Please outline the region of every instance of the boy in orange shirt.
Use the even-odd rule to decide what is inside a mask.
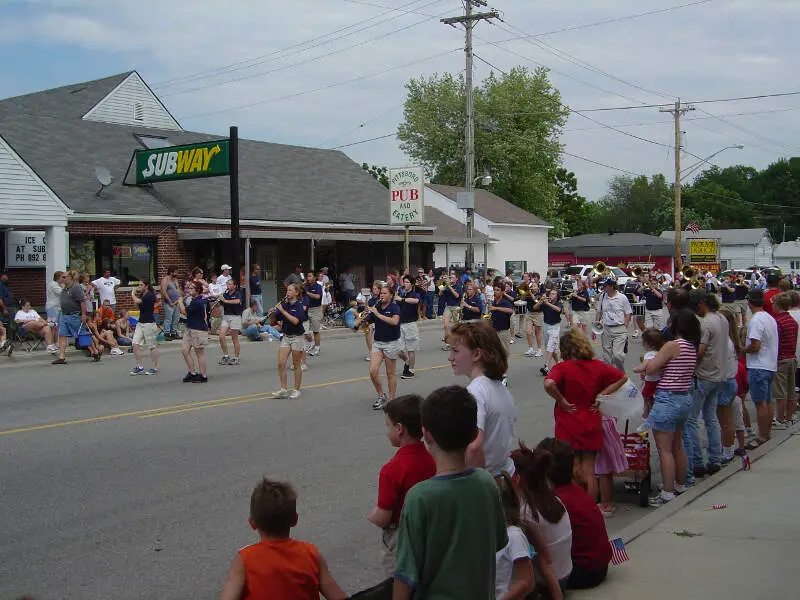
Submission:
[[[269,599],[296,600],[316,599],[320,593],[328,600],[344,600],[348,598],[330,574],[326,562],[313,544],[289,538],[290,529],[297,525],[296,493],[289,483],[275,481],[264,478],[256,486],[251,496],[249,523],[251,527],[259,533],[260,542],[241,549],[233,559],[221,596],[221,600],[265,600]]]

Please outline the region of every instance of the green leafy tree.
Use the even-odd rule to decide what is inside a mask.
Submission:
[[[532,72],[520,67],[500,76],[490,75],[474,92],[476,165],[486,165],[491,171],[494,180],[489,189],[501,197],[548,220],[557,218],[558,185],[555,176],[560,163],[561,151],[558,136],[569,112],[561,105],[559,92],[552,87],[545,68]],[[404,109],[404,122],[397,127],[401,147],[411,158],[425,167],[435,183],[463,186],[465,181],[465,85],[463,77],[446,74],[411,80],[407,85],[408,94]]]
[[[376,179],[381,184],[388,189],[389,187],[388,175],[388,171],[387,167],[383,166],[370,165],[367,163],[362,163],[362,169],[366,171]]]
[[[563,224],[561,230],[557,230],[555,224],[551,222],[554,226],[550,234],[555,237],[581,235],[590,231],[590,216],[585,197],[577,193],[577,179],[574,173],[564,168],[557,168],[555,177],[557,187],[556,192],[555,215]]]
[[[667,210],[664,205],[671,202],[671,190],[663,174],[656,174],[649,179],[644,176],[631,177],[626,175],[613,177],[609,185],[609,191],[600,201],[601,210],[596,213],[597,222],[593,225],[596,232],[611,229],[624,232],[637,232],[651,234],[659,234],[664,220],[657,215]]]

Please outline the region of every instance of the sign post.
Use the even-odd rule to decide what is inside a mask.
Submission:
[[[400,224],[404,225],[404,245],[403,252],[404,267],[410,271],[409,230],[411,224],[424,224],[424,172],[422,167],[408,167],[404,168],[390,169],[388,173],[390,197],[390,225]]]
[[[239,215],[238,154],[238,126],[231,126],[229,136],[229,159],[230,211],[231,245],[231,265],[233,268],[232,276],[237,283],[240,284],[240,258],[241,248]],[[246,273],[246,277],[249,277],[249,273]]]

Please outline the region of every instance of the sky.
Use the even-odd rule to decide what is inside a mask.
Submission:
[[[9,97],[136,69],[186,130],[226,135],[229,125],[238,125],[241,137],[311,147],[340,148],[355,161],[394,167],[409,165],[394,136],[402,115],[405,87],[410,78],[464,70],[464,30],[441,24],[440,18],[464,13],[462,0],[93,0],[0,0],[0,97]],[[704,101],[800,91],[796,57],[800,55],[800,0],[495,0],[479,10],[497,9],[502,18],[477,24],[474,43],[476,84],[494,71],[545,66],[565,105],[575,109],[561,135],[565,166],[576,173],[580,192],[592,201],[602,197],[614,175],[664,173],[673,180],[673,117],[655,105],[697,101],[683,118],[684,170],[727,146],[743,145],[744,149],[728,148],[710,159],[715,165],[748,164],[760,169],[782,157],[800,155],[800,95],[720,102]]]

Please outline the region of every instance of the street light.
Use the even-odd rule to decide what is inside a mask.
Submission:
[[[716,156],[726,150],[731,149],[736,149],[741,150],[745,147],[741,144],[727,146],[700,160],[692,165],[681,170],[681,176],[683,177],[687,176],[691,173],[698,169],[703,164],[709,163],[710,159]]]

